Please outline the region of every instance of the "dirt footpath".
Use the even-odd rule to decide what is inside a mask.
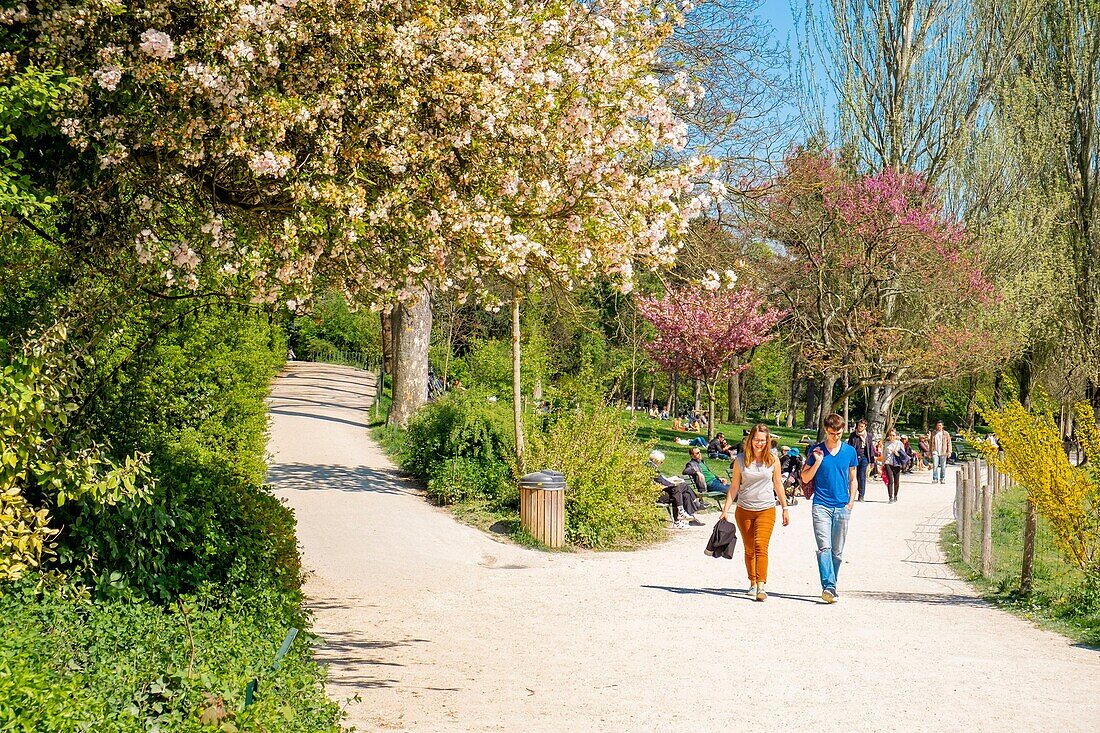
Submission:
[[[608,731],[856,730],[861,731],[1100,731],[1100,654],[980,602],[944,565],[937,544],[939,528],[949,521],[954,482],[932,486],[925,475],[903,480],[898,504],[888,505],[881,482],[853,512],[836,605],[820,604],[808,504],[792,507],[790,527],[777,527],[772,543],[768,601],[760,604],[742,597],[747,583],[742,561],[715,560],[702,554],[710,526],[680,530],[658,548],[630,553],[542,553],[505,544],[455,521],[402,479],[365,430],[370,375],[341,367],[293,362],[275,382],[271,399],[271,480],[296,513],[317,632],[327,641],[317,652],[330,669],[329,696],[348,701],[349,722],[362,731]]]

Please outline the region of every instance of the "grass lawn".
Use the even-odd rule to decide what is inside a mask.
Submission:
[[[972,583],[985,598],[1011,611],[1086,644],[1100,645],[1100,589],[1086,590],[1084,573],[1066,561],[1054,544],[1051,529],[1043,517],[1039,518],[1033,574],[1033,593],[1024,597],[1019,591],[1025,517],[1025,489],[1017,486],[996,497],[993,515],[993,569],[990,579],[982,578],[980,572],[963,564],[954,524],[946,526],[940,539],[948,562],[958,575]],[[973,562],[980,563],[980,536],[972,539]],[[980,520],[975,533],[980,535]]]

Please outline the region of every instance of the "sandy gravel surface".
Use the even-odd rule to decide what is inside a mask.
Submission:
[[[840,603],[821,605],[807,503],[792,508],[790,527],[777,527],[771,548],[770,601],[756,604],[741,596],[747,584],[743,562],[711,559],[702,553],[710,526],[678,531],[660,547],[634,553],[542,553],[514,547],[458,523],[402,479],[364,430],[370,376],[342,367],[293,362],[276,382],[271,399],[271,479],[297,515],[316,630],[327,642],[317,652],[330,668],[329,696],[349,702],[349,722],[362,731],[734,731],[738,730],[981,731],[1100,731],[1100,651],[1083,648],[979,601],[943,564],[937,545],[938,529],[950,519],[953,484],[931,486],[926,474],[904,481],[898,504],[887,505],[882,483],[872,484],[871,501],[855,506],[839,585]]]

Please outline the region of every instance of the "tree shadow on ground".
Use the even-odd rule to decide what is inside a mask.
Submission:
[[[370,638],[360,631],[334,631],[317,634],[318,640],[314,646],[314,658],[327,668],[330,682],[362,688],[389,688],[402,683],[386,675],[385,669],[392,671],[407,666],[399,662],[380,659],[378,652],[430,642],[425,639],[411,638],[396,640],[379,640]]]
[[[334,422],[368,430],[372,425],[364,422],[360,422],[333,417],[304,412],[298,412],[289,410],[277,409],[269,409],[269,414],[275,414],[293,417],[300,417],[328,422]],[[334,408],[340,408],[336,405],[333,405]],[[344,408],[348,410],[354,408]]]
[[[885,591],[865,591],[854,590],[845,591],[843,595],[848,597],[869,599],[897,603],[913,603],[929,605],[949,605],[987,608],[992,607],[990,603],[978,597],[958,594],[943,594]]]
[[[296,490],[307,491],[330,490],[423,496],[424,491],[408,480],[396,469],[381,469],[366,467],[353,467],[307,464],[276,464],[269,467],[268,482],[275,490]]]

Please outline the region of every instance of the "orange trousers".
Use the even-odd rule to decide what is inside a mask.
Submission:
[[[749,511],[737,505],[734,516],[743,543],[746,568],[750,585],[755,585],[767,582],[768,562],[768,548],[776,520],[776,512],[774,508],[757,511]]]

